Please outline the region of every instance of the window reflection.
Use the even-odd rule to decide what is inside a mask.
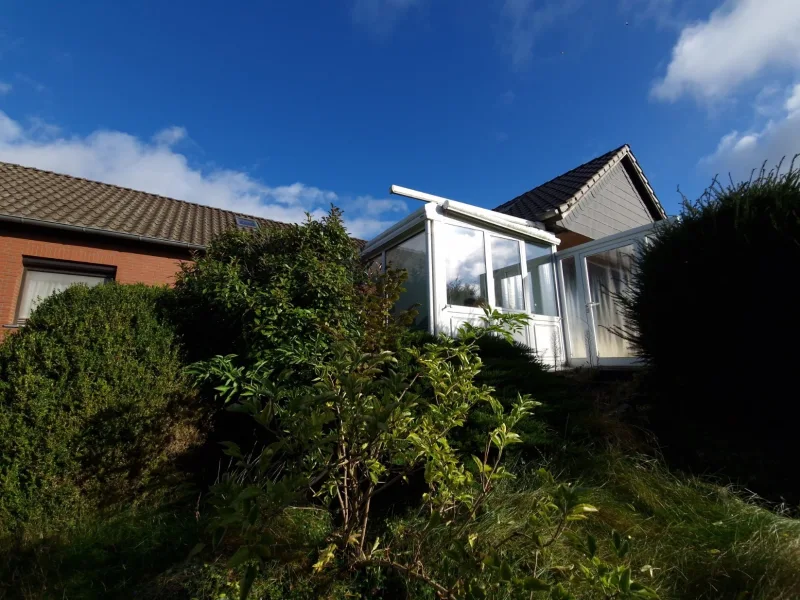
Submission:
[[[396,269],[405,269],[409,275],[403,285],[404,290],[395,305],[395,309],[403,311],[411,309],[415,309],[418,313],[413,326],[425,329],[428,327],[428,276],[427,243],[426,236],[424,232],[411,237],[385,253],[387,266]]]
[[[447,291],[447,303],[453,305],[476,307],[487,303],[487,285],[483,233],[478,230],[446,224],[437,224],[437,231],[441,234],[438,247],[442,248],[445,255],[446,287]]]
[[[521,263],[519,245],[518,241],[491,236],[491,244],[493,277],[495,296],[495,303],[499,307],[515,310],[524,310]]]
[[[564,288],[564,303],[566,320],[569,336],[571,358],[582,359],[587,357],[588,331],[585,315],[585,311],[581,305],[581,297],[577,272],[577,267],[574,256],[561,260]]]
[[[529,243],[525,243],[526,263],[528,273],[527,284],[528,293],[531,303],[531,313],[550,316],[558,316],[552,253],[551,247]]]

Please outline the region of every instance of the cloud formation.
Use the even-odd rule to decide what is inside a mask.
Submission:
[[[183,127],[170,127],[158,132],[148,141],[120,131],[98,130],[84,137],[63,135],[57,126],[33,118],[27,127],[0,110],[0,160],[104,182],[202,204],[285,222],[302,222],[306,212],[317,218],[326,213],[332,202],[345,209],[345,221],[351,234],[360,237],[370,237],[397,220],[406,207],[390,201],[379,201],[368,196],[356,198],[340,197],[336,192],[297,182],[289,185],[269,186],[244,171],[219,168],[205,169],[192,165],[186,156],[176,151],[173,146],[189,135]]]
[[[672,56],[665,76],[652,87],[653,96],[662,100],[673,101],[684,95],[690,95],[702,101],[720,100],[746,82],[774,69],[793,71],[800,69],[800,4],[797,0],[727,0],[705,20],[685,27],[672,51]]]
[[[505,0],[501,13],[501,43],[504,49],[510,56],[514,67],[519,68],[524,67],[532,57],[535,43],[541,32],[575,11],[580,4],[580,0],[550,0],[540,3],[533,0]]]
[[[759,169],[766,159],[768,169],[776,165],[782,159],[789,163],[796,153],[800,153],[800,81],[789,87],[782,95],[784,99],[780,115],[767,121],[760,129],[742,132],[735,130],[722,137],[715,152],[701,161],[701,166],[708,170],[732,175],[735,181],[748,178],[753,169]]]
[[[417,4],[419,0],[355,0],[353,4],[352,13],[353,22],[360,27],[364,28],[371,36],[378,38],[385,38],[391,33],[397,21],[405,15],[413,6]]]

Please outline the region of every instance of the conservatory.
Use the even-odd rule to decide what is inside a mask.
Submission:
[[[562,252],[556,251],[560,240],[538,223],[398,186],[392,186],[391,193],[423,201],[421,207],[368,242],[362,255],[382,268],[390,267],[408,270],[405,290],[397,305],[399,309],[417,308],[415,326],[433,333],[455,334],[464,322],[478,323],[486,304],[504,312],[525,312],[529,317],[527,328],[515,335],[518,341],[530,347],[544,363],[553,366],[626,366],[635,364],[636,360],[626,341],[613,332],[625,324],[614,295],[623,290],[629,281],[633,258],[641,242],[654,227],[649,225],[583,244]]]

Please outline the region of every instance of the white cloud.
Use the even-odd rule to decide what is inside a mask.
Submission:
[[[797,116],[797,113],[800,112],[800,83],[796,83],[793,87],[789,96],[785,104],[786,109],[787,113],[791,116]]]
[[[718,173],[731,174],[735,180],[748,179],[753,169],[759,169],[766,160],[768,168],[777,164],[782,158],[789,163],[796,153],[800,153],[800,82],[785,90],[783,108],[779,117],[770,119],[762,126],[753,131],[741,132],[734,130],[722,137],[715,152],[701,160],[701,167],[711,172]]]
[[[345,221],[351,234],[364,237],[374,235],[397,220],[382,213],[381,206],[389,212],[397,212],[399,205],[381,205],[369,197],[361,197],[354,200],[339,197],[335,192],[298,182],[289,185],[269,186],[244,171],[217,168],[203,169],[191,165],[187,157],[170,146],[187,135],[184,128],[172,127],[158,132],[150,142],[120,131],[98,130],[84,137],[62,135],[57,127],[33,118],[27,128],[0,110],[0,160],[104,182],[198,203],[285,222],[302,222],[307,211],[317,218],[326,213],[332,202],[345,209]]]
[[[408,211],[408,207],[405,201],[397,198],[376,199],[371,196],[361,196],[356,199],[356,204],[363,207],[367,214],[372,215],[377,215],[385,213],[396,213],[400,212],[404,213]]]
[[[0,148],[6,142],[11,142],[19,138],[22,133],[22,129],[19,124],[10,118],[0,110]]]
[[[171,146],[186,138],[188,133],[184,127],[176,126],[172,126],[161,130],[153,136],[153,141],[159,145]]]
[[[391,33],[397,21],[407,13],[413,6],[417,4],[419,0],[355,0],[352,9],[352,19],[355,24],[365,29],[376,38],[384,38]]]
[[[708,20],[695,23],[683,29],[675,46],[665,77],[654,85],[652,92],[656,98],[673,101],[686,93],[702,100],[714,100],[722,98],[741,85],[772,69],[786,69],[792,71],[800,68],[800,4],[797,0],[727,0],[724,4],[712,12]]]
[[[12,88],[13,88],[12,84],[5,82],[0,81],[0,95],[5,95],[11,92]]]
[[[500,31],[501,43],[505,50],[511,57],[513,65],[518,68],[526,65],[532,56],[536,39],[542,31],[573,12],[578,8],[581,0],[547,0],[541,3],[530,0],[505,0],[501,14],[501,26]]]

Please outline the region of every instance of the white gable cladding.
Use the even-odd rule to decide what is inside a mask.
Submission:
[[[624,165],[624,161],[620,161],[598,180],[580,201],[573,206],[557,224],[565,229],[581,234],[593,239],[597,239],[651,223],[653,219]]]

